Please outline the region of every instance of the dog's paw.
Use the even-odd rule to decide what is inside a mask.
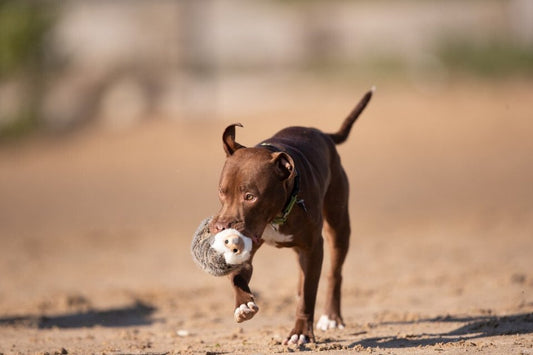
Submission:
[[[303,334],[294,334],[284,340],[283,345],[303,345],[309,343],[310,341],[309,337]]]
[[[313,331],[313,325],[312,320],[304,319],[298,319],[295,324],[294,328],[291,331],[288,337],[284,340],[283,345],[296,345],[300,346],[309,343],[314,343],[315,339]]]
[[[254,302],[249,302],[246,304],[242,304],[238,307],[235,310],[234,314],[234,318],[237,323],[240,323],[249,320],[254,317],[257,312],[258,312],[259,308]]]
[[[322,315],[319,319],[316,325],[316,328],[320,330],[325,331],[332,329],[344,329],[345,325],[340,317],[334,317],[333,319],[329,318],[330,317],[326,315]]]

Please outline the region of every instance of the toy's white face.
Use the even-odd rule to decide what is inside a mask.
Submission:
[[[243,235],[243,234],[234,229],[227,229],[218,233],[214,236],[214,240],[211,246],[212,248],[224,256],[226,263],[232,265],[237,265],[246,262],[251,257],[252,243],[252,239]]]

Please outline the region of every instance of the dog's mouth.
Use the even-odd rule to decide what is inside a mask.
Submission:
[[[241,233],[252,242],[252,248],[258,248],[262,245],[264,241],[262,238],[262,236],[266,227],[259,232],[256,231],[254,232],[249,231],[245,230],[240,231],[240,233]]]
[[[209,226],[209,230],[212,235],[216,235],[218,233],[222,233],[224,236],[226,233],[233,234],[237,234],[245,237],[250,239],[254,246],[260,246],[263,242],[261,237],[267,224],[262,228],[250,228],[249,223],[242,221],[238,221],[231,224],[230,228],[222,230],[218,232],[215,227],[216,223],[217,217],[210,219]],[[225,244],[232,245],[231,241]],[[227,232],[231,230],[233,232]]]

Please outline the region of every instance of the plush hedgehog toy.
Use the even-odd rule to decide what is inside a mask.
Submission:
[[[211,235],[208,228],[211,218],[207,218],[201,222],[193,237],[191,248],[194,261],[205,271],[215,276],[224,276],[238,269],[250,258],[252,247],[252,240],[234,229],[226,229],[214,235]]]

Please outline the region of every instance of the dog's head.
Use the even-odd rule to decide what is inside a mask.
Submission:
[[[219,198],[222,205],[220,210],[210,223],[210,231],[214,234],[232,228],[256,240],[262,236],[265,228],[281,211],[290,195],[295,174],[294,161],[288,154],[281,152],[273,152],[265,148],[246,148],[235,141],[235,126],[243,126],[239,124],[234,124],[227,127],[223,134],[223,144],[227,158],[220,177],[219,186]]]

